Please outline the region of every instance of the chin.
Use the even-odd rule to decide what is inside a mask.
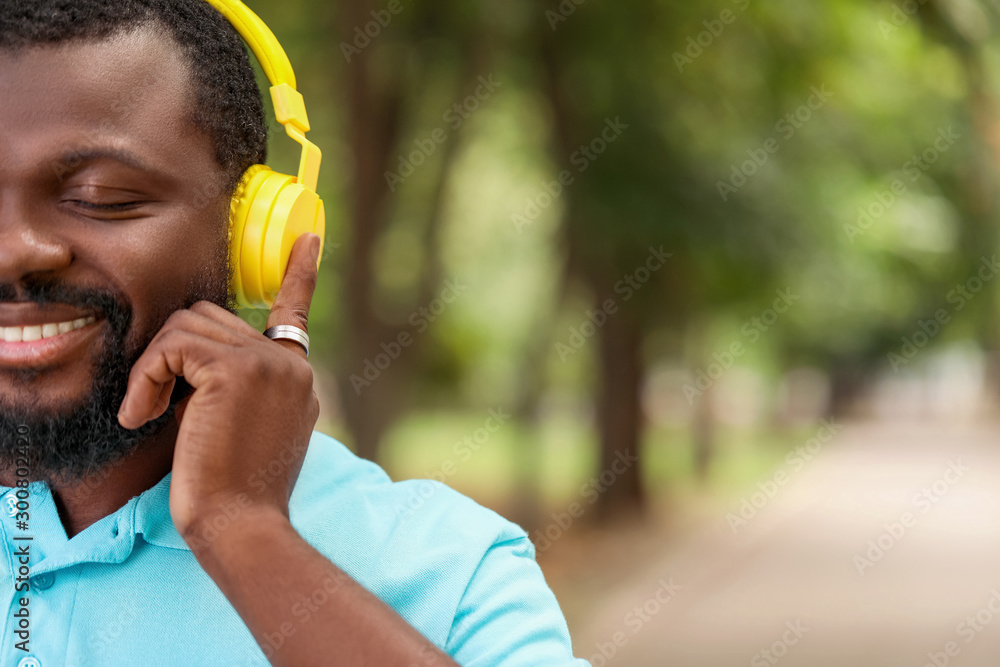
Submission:
[[[80,374],[78,378],[74,378],[65,373],[25,369],[7,370],[0,370],[0,410],[31,414],[41,417],[50,416],[64,416],[84,406],[89,399],[88,393],[94,385],[93,377]],[[70,387],[78,387],[76,392],[66,390]]]

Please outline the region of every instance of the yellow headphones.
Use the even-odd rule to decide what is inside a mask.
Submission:
[[[277,119],[285,128],[288,135],[303,147],[297,178],[277,173],[264,165],[252,165],[244,174],[232,200],[230,221],[231,257],[235,271],[233,281],[240,307],[270,308],[280,288],[294,243],[302,234],[315,233],[325,242],[325,208],[316,191],[322,154],[319,148],[305,138],[310,128],[303,97],[296,89],[295,74],[285,52],[272,32],[261,19],[239,0],[206,0],[234,26],[255,55],[272,86],[270,90]]]

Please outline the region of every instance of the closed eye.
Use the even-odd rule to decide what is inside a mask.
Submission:
[[[110,204],[102,204],[80,200],[70,200],[66,202],[80,207],[95,211],[116,212],[128,211],[142,204],[144,202],[126,202]]]

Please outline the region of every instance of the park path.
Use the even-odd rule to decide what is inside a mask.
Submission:
[[[995,667],[1000,664],[1000,424],[950,424],[932,423],[847,425],[800,471],[786,465],[791,478],[735,536],[722,513],[651,566],[638,572],[589,614],[589,621],[575,631],[576,654],[591,659],[595,667],[704,667],[781,665],[785,667]],[[605,661],[599,649],[614,656]],[[739,510],[739,498],[728,509]]]

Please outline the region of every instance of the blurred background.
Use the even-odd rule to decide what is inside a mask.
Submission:
[[[568,619],[578,655],[600,665],[993,665],[1000,645],[1000,512],[998,252],[1000,213],[1000,3],[995,0],[661,1],[539,0],[337,0],[249,1],[290,51],[325,160],[320,182],[328,213],[327,245],[311,325],[323,410],[319,428],[384,466],[394,479],[437,478],[525,527]],[[294,172],[296,147],[273,125],[272,164]],[[263,327],[265,313],[245,312],[246,320]]]

